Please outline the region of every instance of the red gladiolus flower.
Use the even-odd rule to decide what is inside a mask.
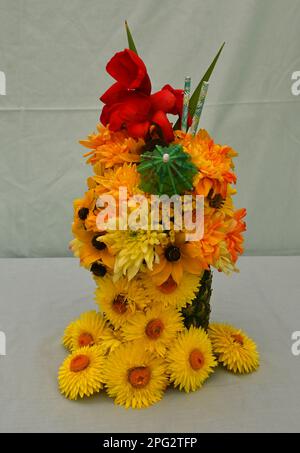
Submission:
[[[106,67],[107,72],[124,87],[131,90],[136,89],[148,95],[150,94],[151,90],[151,83],[149,77],[147,73],[146,66],[137,54],[129,49],[125,49],[124,51],[116,53],[108,63]]]
[[[136,138],[146,138],[148,134],[151,125],[156,125],[167,143],[171,142],[174,138],[172,126],[167,116],[168,113],[181,116],[183,100],[183,90],[179,90],[173,89],[170,85],[166,85],[159,91],[151,95],[151,83],[145,66],[142,60],[131,50],[126,49],[122,52],[118,52],[109,62],[106,67],[107,71],[116,81],[99,99],[105,104],[101,114],[100,120],[105,126],[109,125],[110,129],[116,131],[126,127],[129,134]]]

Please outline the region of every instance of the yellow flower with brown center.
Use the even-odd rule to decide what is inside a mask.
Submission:
[[[84,268],[90,269],[93,263],[102,262],[106,266],[111,269],[113,268],[114,264],[114,257],[110,248],[102,241],[106,233],[100,232],[88,231],[81,228],[77,228],[74,224],[72,230],[76,240],[71,242],[70,246],[73,251],[80,259],[80,263]]]
[[[111,276],[108,275],[103,278],[95,278],[98,286],[95,293],[96,297],[96,302],[102,312],[104,312],[106,317],[115,328],[119,328],[133,316],[137,309],[143,309],[146,305],[148,301],[144,298],[144,289],[139,279],[135,279],[129,282],[126,278],[122,278],[115,282],[112,280]]]
[[[142,283],[145,288],[145,298],[153,301],[153,305],[160,305],[164,307],[172,307],[180,309],[192,302],[200,286],[201,276],[196,275],[184,272],[181,280],[179,284],[176,283],[171,276],[160,286],[155,284],[154,280],[147,274],[141,276]]]
[[[103,353],[100,347],[95,345],[91,347],[85,346],[75,351],[66,358],[59,369],[58,376],[59,387],[62,394],[71,400],[75,400],[79,397],[89,396],[100,391],[103,386],[104,379],[103,375],[104,357]]]
[[[175,234],[175,241],[163,247],[157,247],[157,251],[159,256],[159,262],[153,266],[153,270],[149,274],[158,287],[159,286],[163,285],[171,276],[178,286],[183,278],[184,271],[199,276],[202,274],[203,268],[202,264],[198,258],[193,256],[192,250],[189,243],[185,241],[185,233],[179,233]]]
[[[208,333],[213,346],[213,350],[217,357],[219,362],[224,365],[227,369],[236,373],[249,373],[255,371],[259,365],[259,356],[255,342],[244,333],[241,329],[237,329],[230,325],[219,323],[211,323],[209,327]]]
[[[72,351],[80,348],[84,346],[90,346],[97,345],[102,347],[105,353],[108,347],[107,338],[113,338],[113,334],[112,329],[108,326],[107,322],[100,313],[93,311],[87,311],[89,312],[82,313],[79,318],[70,323],[66,328],[64,334],[62,341],[65,346]]]
[[[147,407],[161,400],[167,384],[167,377],[165,373],[165,365],[162,359],[157,357],[149,352],[144,350],[143,346],[138,342],[131,342],[123,344],[112,352],[109,356],[105,364],[104,371],[104,377],[107,390],[109,396],[115,399],[115,403],[122,406],[136,408],[142,408]]]
[[[182,318],[179,312],[173,308],[164,309],[163,306],[156,306],[144,312],[138,312],[126,323],[122,329],[125,340],[130,341],[137,340],[145,350],[156,353],[162,357],[165,353],[166,349],[172,342],[175,338],[178,332],[182,331],[184,327]]]
[[[174,386],[187,392],[196,390],[202,386],[204,382],[212,372],[217,363],[212,352],[212,346],[208,336],[204,330],[200,328],[196,328],[192,326],[190,329],[180,333],[177,339],[172,344],[166,354],[166,360],[168,364],[167,370],[170,376],[170,380],[174,383]]]

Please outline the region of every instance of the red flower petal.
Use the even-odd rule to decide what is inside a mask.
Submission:
[[[144,138],[147,134],[149,130],[150,124],[150,122],[148,121],[144,121],[146,122],[138,123],[128,124],[127,128],[129,135],[135,138],[139,138],[140,137]]]
[[[103,94],[101,95],[100,100],[105,104],[111,104],[117,102],[121,99],[126,95],[128,91],[127,90],[121,83],[117,82],[116,82]]]
[[[150,94],[151,90],[151,85],[149,77],[147,73],[146,67],[144,63],[137,54],[129,49],[125,49],[124,51],[116,53],[108,63],[106,67],[107,72],[118,82],[122,84],[125,88],[130,89],[138,89],[146,94]]]
[[[172,113],[175,107],[176,101],[176,97],[171,92],[171,91],[164,89],[163,89],[151,95],[151,99],[152,109],[154,111],[162,111],[166,113]]]
[[[152,118],[152,122],[158,126],[159,126],[162,132],[164,138],[167,143],[171,142],[174,138],[174,134],[173,132],[172,125],[168,119],[164,111],[156,111]]]

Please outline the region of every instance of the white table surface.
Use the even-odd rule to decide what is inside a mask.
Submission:
[[[300,331],[300,257],[244,257],[239,261],[241,273],[228,277],[214,272],[212,307],[212,320],[229,322],[246,330],[258,343],[261,356],[261,365],[258,372],[244,376],[236,376],[221,369],[217,370],[200,391],[188,394],[172,390],[168,390],[163,400],[153,407],[142,410],[128,410],[115,406],[104,392],[91,398],[76,402],[68,401],[59,394],[56,380],[57,370],[66,353],[59,340],[65,326],[81,312],[95,308],[93,297],[94,284],[88,272],[80,268],[77,260],[69,258],[35,259],[0,259],[0,330],[6,334],[6,356],[0,356],[0,432],[251,432],[282,432],[300,431],[300,356],[294,356],[291,351],[291,336],[293,331]]]

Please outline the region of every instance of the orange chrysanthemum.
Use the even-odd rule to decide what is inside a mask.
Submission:
[[[83,156],[88,157],[87,163],[94,165],[98,163],[103,164],[104,168],[111,168],[112,166],[126,163],[138,162],[140,159],[140,151],[145,142],[141,139],[135,139],[131,137],[124,131],[114,132],[99,124],[97,127],[97,133],[90,134],[86,140],[81,140],[80,144],[92,150]]]
[[[186,134],[181,131],[177,131],[176,136],[176,142],[182,144],[186,152],[190,154],[193,162],[199,170],[199,174],[195,177],[194,184],[197,194],[207,196],[210,192],[213,194],[219,194],[225,199],[228,185],[236,182],[236,177],[233,172],[234,166],[232,160],[237,154],[233,149],[228,146],[224,146],[216,144],[205,130],[200,130],[196,136]]]

